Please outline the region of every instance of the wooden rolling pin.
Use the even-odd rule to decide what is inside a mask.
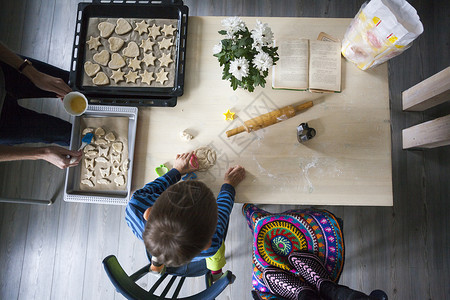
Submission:
[[[294,116],[299,112],[304,110],[313,106],[313,102],[309,101],[300,105],[294,106],[290,105],[282,108],[262,115],[251,119],[245,122],[242,126],[226,131],[227,138],[245,131],[249,133],[249,132],[258,130],[285,120]]]

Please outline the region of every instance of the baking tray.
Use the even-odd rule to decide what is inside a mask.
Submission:
[[[79,202],[105,204],[126,205],[130,199],[134,152],[137,122],[138,109],[135,107],[111,106],[101,105],[89,105],[87,110],[82,116],[76,117],[72,126],[71,140],[70,149],[75,150],[79,149],[81,144],[80,121],[82,117],[129,117],[128,140],[128,152],[129,166],[127,180],[127,186],[126,191],[113,191],[91,192],[82,191],[79,189],[80,179],[80,165],[68,168],[66,172],[66,176],[64,194],[64,200],[68,202]]]
[[[165,106],[172,107],[176,105],[178,97],[182,95],[184,91],[185,64],[188,20],[188,7],[180,0],[143,1],[139,0],[93,0],[93,3],[78,3],[78,9],[69,80],[69,85],[74,89],[86,95],[90,104],[137,106]],[[89,18],[104,18],[141,18],[164,19],[177,19],[177,30],[178,37],[175,44],[176,50],[174,87],[138,87],[84,86],[82,82],[87,33]]]

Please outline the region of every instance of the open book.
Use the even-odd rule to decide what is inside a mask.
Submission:
[[[282,39],[274,41],[278,47],[279,60],[273,68],[272,88],[277,89],[300,90],[308,90],[312,92],[341,92],[341,43],[329,40],[325,41],[302,39]]]

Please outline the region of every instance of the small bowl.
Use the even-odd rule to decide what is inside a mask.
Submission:
[[[69,92],[63,99],[63,104],[65,109],[68,114],[75,116],[79,116],[86,112],[88,105],[88,101],[86,97],[81,93],[77,92]]]

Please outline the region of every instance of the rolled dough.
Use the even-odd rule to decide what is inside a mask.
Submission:
[[[200,147],[194,151],[194,153],[197,157],[198,159],[199,167],[198,171],[205,171],[212,167],[215,164],[217,155],[216,156],[216,152],[212,149],[208,147]]]

